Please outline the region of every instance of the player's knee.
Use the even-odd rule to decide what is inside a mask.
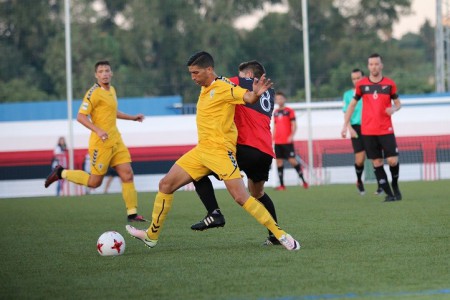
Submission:
[[[159,181],[159,191],[166,194],[170,194],[174,192],[174,189],[172,183],[165,178],[164,178]]]
[[[234,199],[236,203],[237,203],[241,206],[243,206],[248,199],[248,196],[238,195],[233,196]]]
[[[100,181],[89,181],[88,183],[88,187],[92,188],[96,188],[100,186],[102,182]]]
[[[123,182],[132,182],[134,179],[133,173],[131,172],[129,173],[127,173],[120,176],[122,181]]]

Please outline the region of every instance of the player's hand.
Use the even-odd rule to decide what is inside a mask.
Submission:
[[[266,78],[266,74],[263,74],[260,79],[255,78],[253,82],[253,91],[256,95],[260,97],[263,93],[273,86],[273,83],[270,78]]]
[[[104,142],[108,139],[108,135],[107,132],[104,131],[100,129],[96,132],[100,139]]]
[[[134,119],[134,121],[142,122],[144,120],[145,116],[142,114],[137,114]]]
[[[346,138],[347,136],[347,128],[345,125],[342,129],[341,134],[342,138]]]
[[[396,110],[396,108],[392,107],[388,107],[388,109],[387,107],[385,111],[386,113],[386,114],[390,116],[394,114]]]
[[[351,138],[358,138],[358,134],[357,133],[354,129],[350,127],[349,129]]]

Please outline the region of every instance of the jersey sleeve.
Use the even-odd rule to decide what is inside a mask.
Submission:
[[[361,99],[362,95],[361,88],[361,84],[360,84],[362,80],[361,80],[357,82],[355,88],[355,92],[353,98],[358,101]]]
[[[95,94],[97,87],[98,89],[98,85],[94,85],[89,91],[87,91],[80,106],[78,113],[80,113],[86,115],[90,115],[93,108],[95,98],[96,92]]]
[[[248,90],[243,88],[239,86],[235,86],[230,88],[231,97],[231,101],[230,102],[234,104],[245,104],[243,97]]]
[[[396,82],[392,82],[391,96],[390,94],[392,100],[398,99],[397,88],[396,84],[394,83]]]
[[[343,95],[343,107],[342,109],[344,113],[346,112],[350,103],[353,98],[354,94],[354,91],[352,90],[347,90]]]
[[[296,119],[295,111],[293,109],[289,109],[289,118],[291,121],[295,121]]]

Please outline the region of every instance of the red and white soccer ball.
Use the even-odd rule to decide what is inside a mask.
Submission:
[[[116,256],[121,255],[125,252],[126,244],[124,239],[122,235],[115,231],[107,231],[102,234],[99,238],[97,242],[97,249],[98,253],[102,256]]]

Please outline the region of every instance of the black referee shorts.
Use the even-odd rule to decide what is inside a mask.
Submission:
[[[364,144],[361,132],[361,125],[351,125],[358,135],[358,137],[356,138],[351,138],[352,146],[355,154],[363,151],[365,150],[364,145]]]

